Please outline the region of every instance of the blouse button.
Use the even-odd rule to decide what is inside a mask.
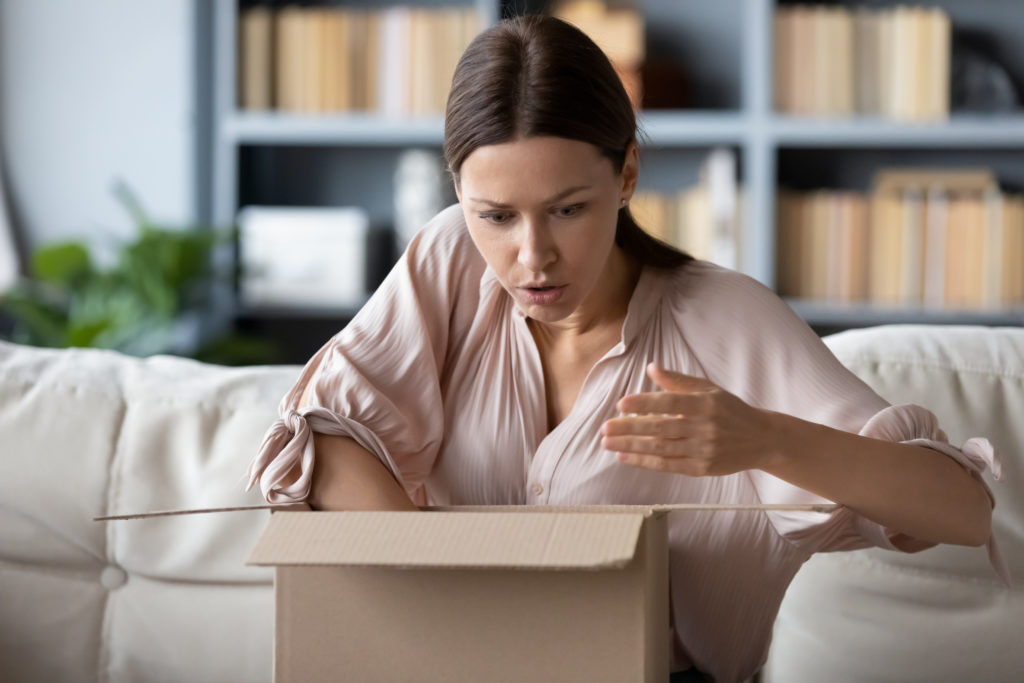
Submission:
[[[534,495],[540,495],[543,491],[543,486],[538,483],[533,483],[531,486],[531,490]]]

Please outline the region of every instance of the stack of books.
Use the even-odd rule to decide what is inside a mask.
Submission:
[[[242,11],[239,24],[238,102],[241,109],[312,113],[369,112],[391,116],[429,115],[443,112],[457,60],[483,25],[478,11],[471,9],[430,9],[394,6],[379,10],[339,7],[311,7],[287,6],[277,10],[259,5]]]
[[[736,184],[736,163],[734,153],[726,148],[711,151],[703,166],[700,183],[676,193],[666,193],[646,190],[636,192],[630,202],[631,211],[638,224],[654,237],[699,259],[711,261],[728,268],[737,269],[740,264],[742,241],[742,208],[745,194]]]
[[[881,306],[954,310],[1000,310],[1024,304],[1024,196],[1003,194],[990,171],[924,171],[880,171],[870,194],[830,191],[780,193],[778,204],[778,290],[784,296],[835,303],[863,302]]]
[[[909,122],[948,120],[950,104],[951,20],[943,9],[903,6],[878,10],[873,9],[794,5],[777,8],[774,20],[774,98],[776,111],[801,115],[838,117],[875,116]]]
[[[628,7],[609,8],[603,0],[564,0],[555,4],[551,10],[551,14],[574,25],[590,37],[604,52],[620,77],[635,109],[641,109],[643,94],[641,70],[645,57],[645,27],[643,14]]]

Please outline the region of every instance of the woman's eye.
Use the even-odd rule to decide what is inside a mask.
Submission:
[[[556,213],[561,217],[572,217],[579,213],[583,209],[583,204],[578,203],[556,209]]]
[[[495,213],[488,213],[480,214],[481,218],[493,224],[504,224],[511,218],[510,214],[494,212]]]

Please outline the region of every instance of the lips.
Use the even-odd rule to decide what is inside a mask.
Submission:
[[[562,297],[567,285],[556,285],[540,283],[531,283],[518,288],[523,297],[528,303],[536,305],[549,305],[558,301]]]

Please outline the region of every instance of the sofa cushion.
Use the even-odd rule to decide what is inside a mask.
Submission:
[[[271,666],[273,607],[270,570],[244,566],[248,552],[268,520],[266,510],[108,522],[92,522],[93,516],[164,509],[262,504],[258,492],[244,493],[244,471],[267,427],[275,420],[277,402],[298,376],[296,366],[225,368],[174,357],[133,358],[109,351],[38,349],[0,342],[0,583],[4,597],[4,618],[0,624],[0,659],[10,680],[269,681]]]
[[[943,545],[913,555],[875,549],[814,556],[800,571],[786,595],[776,625],[770,660],[763,674],[764,681],[795,682],[828,680],[857,681],[1020,681],[1024,671],[1020,645],[1024,608],[1024,473],[1024,329],[906,325],[848,331],[825,339],[840,360],[892,403],[918,403],[933,411],[954,445],[974,436],[988,437],[1002,460],[1002,477],[996,482],[989,472],[984,476],[996,499],[992,528],[1017,584],[1014,588],[1003,587],[992,569],[984,549]]]

